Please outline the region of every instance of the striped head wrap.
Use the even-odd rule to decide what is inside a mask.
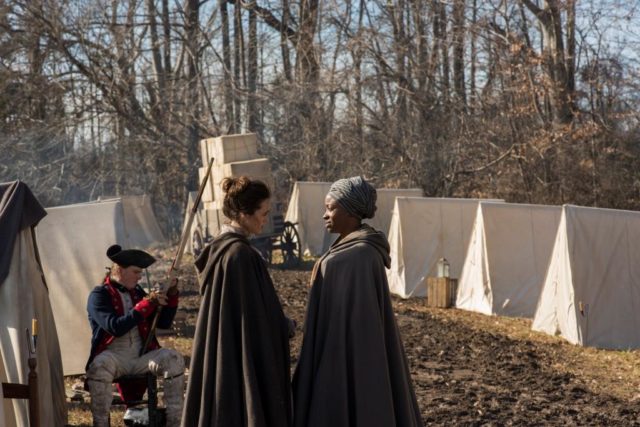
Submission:
[[[365,181],[361,176],[338,180],[331,185],[328,195],[334,199],[350,214],[360,219],[373,218],[375,214],[377,195],[375,188]]]

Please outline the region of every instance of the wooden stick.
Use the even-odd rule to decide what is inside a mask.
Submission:
[[[214,158],[212,157],[209,161],[207,171],[200,184],[199,190],[186,223],[183,228],[177,251],[168,272],[168,282],[171,283],[178,273],[183,253],[186,246],[187,240],[190,236],[191,227],[203,194],[205,190],[207,181],[212,169]],[[154,335],[157,327],[157,322],[162,310],[162,306],[159,305],[156,310],[150,329],[144,344],[139,355],[145,354]]]
[[[29,399],[29,409],[30,427],[40,427],[39,406],[38,383],[38,377],[36,371],[37,362],[35,357],[33,357],[28,359],[29,371],[28,377]]]

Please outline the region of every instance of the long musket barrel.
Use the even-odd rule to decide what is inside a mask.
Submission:
[[[210,175],[214,159],[215,158],[210,158],[207,171],[200,184],[199,190],[190,212],[186,223],[183,229],[177,250],[175,256],[168,272],[168,282],[171,283],[176,276],[180,266],[183,253],[188,239],[190,235],[191,227],[203,194],[205,190],[207,181]],[[162,310],[162,306],[159,305],[156,310],[149,332],[139,355],[145,354],[151,341],[155,335],[155,331],[157,327],[157,322]]]

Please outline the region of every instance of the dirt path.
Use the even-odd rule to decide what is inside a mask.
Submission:
[[[575,347],[559,339],[529,332],[530,323],[522,319],[499,318],[456,310],[426,309],[424,299],[404,300],[394,298],[394,306],[411,368],[416,393],[425,425],[640,425],[640,407],[634,400],[615,397],[609,391],[621,394],[616,371],[611,372],[615,379],[600,375],[576,375],[572,371],[590,369],[587,365],[607,358],[619,364],[618,357],[639,359],[637,352],[611,352]],[[286,312],[302,324],[307,294],[308,271],[289,272],[272,271]],[[301,337],[299,333],[292,344],[293,359],[298,354]],[[638,380],[638,376],[621,380],[627,385]],[[593,358],[581,358],[583,352],[597,353]],[[594,392],[593,378],[598,378],[601,382]]]
[[[637,352],[615,352],[575,347],[559,339],[531,332],[529,320],[500,318],[461,311],[425,308],[423,299],[402,300],[394,298],[394,306],[412,373],[415,389],[425,425],[591,425],[640,425],[639,387],[640,357]],[[301,340],[311,264],[297,271],[271,270],[272,275],[286,313],[298,322],[298,333],[291,343],[292,363],[296,362]],[[199,295],[193,272],[184,272],[182,280],[182,296],[174,334],[161,338],[165,346],[176,348],[189,357],[199,303]],[[71,425],[84,425],[89,421],[88,404],[72,404]]]

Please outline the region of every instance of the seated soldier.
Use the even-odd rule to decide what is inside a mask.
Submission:
[[[162,349],[154,336],[145,352],[143,347],[149,333],[151,324],[158,307],[162,306],[157,323],[158,328],[169,328],[177,311],[178,301],[177,281],[173,282],[166,292],[155,290],[148,295],[138,284],[143,270],[155,262],[155,258],[144,251],[133,249],[123,250],[119,245],[113,245],[107,251],[107,256],[114,263],[102,284],[93,289],[88,298],[87,309],[92,332],[92,343],[90,356],[86,368],[87,386],[91,396],[91,410],[95,426],[109,426],[109,413],[112,400],[112,381],[124,375],[137,375],[149,372],[164,378],[164,397],[168,427],[180,425],[183,402],[184,375],[184,361],[182,355],[173,349]],[[119,384],[118,388],[124,401],[140,400],[147,386],[144,380],[140,383]]]

